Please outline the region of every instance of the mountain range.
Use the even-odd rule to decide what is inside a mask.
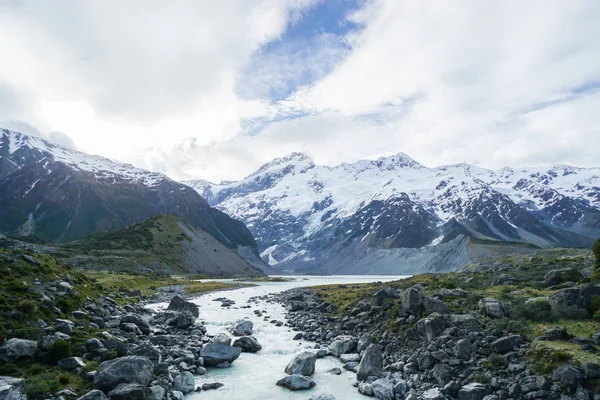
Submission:
[[[581,168],[563,165],[531,168],[504,168],[495,171],[468,164],[447,165],[433,168],[424,166],[403,153],[374,160],[366,160],[330,167],[315,164],[306,154],[294,153],[288,156],[275,159],[240,181],[216,184],[203,180],[183,182],[195,189],[212,206],[244,222],[255,237],[264,260],[282,271],[333,273],[409,273],[460,269],[477,257],[499,252],[523,252],[552,247],[589,247],[600,235],[600,168]]]
[[[127,164],[118,163],[102,157],[89,155],[37,137],[6,129],[0,129],[0,234],[52,242],[68,242],[84,238],[94,233],[118,230],[160,214],[173,214],[205,232],[225,247],[244,255],[249,262],[261,267],[266,266],[259,257],[257,246],[252,234],[243,223],[212,207],[194,190],[161,174],[140,169]]]

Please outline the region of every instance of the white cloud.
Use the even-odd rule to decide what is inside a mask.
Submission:
[[[429,166],[466,161],[494,168],[509,165],[568,163],[598,166],[600,90],[600,3],[594,0],[547,0],[486,2],[475,0],[419,2],[404,0],[372,0],[348,18],[362,27],[344,37],[309,41],[313,47],[261,54],[264,45],[280,37],[287,25],[307,14],[316,0],[203,1],[155,2],[61,1],[56,3],[26,2],[20,7],[0,5],[0,47],[7,62],[0,63],[0,107],[0,119],[24,119],[44,131],[65,131],[80,149],[119,159],[184,178],[201,177],[216,180],[244,177],[263,162],[293,151],[305,151],[321,163],[333,164],[403,151]],[[290,83],[302,83],[306,76],[317,81],[309,82],[281,101],[273,102],[268,93],[287,93]],[[254,136],[248,136],[248,125],[264,128]]]

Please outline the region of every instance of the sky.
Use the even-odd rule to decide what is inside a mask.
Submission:
[[[453,0],[221,0],[130,0],[116,1],[94,0],[0,0],[0,126],[51,139],[66,146],[163,173],[177,179],[233,180],[242,178],[270,160],[294,152],[304,152],[318,164],[331,165],[404,152],[427,166],[467,162],[491,168],[562,164],[600,166],[600,2],[596,0]]]

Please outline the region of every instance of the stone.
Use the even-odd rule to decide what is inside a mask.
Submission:
[[[254,336],[246,336],[238,339],[233,343],[233,347],[240,347],[242,350],[242,352],[253,353],[260,351],[262,347]]]
[[[359,393],[365,396],[373,397],[374,396],[374,392],[371,383],[364,382],[360,382],[362,383],[359,383],[358,388]]]
[[[544,332],[542,336],[541,336],[535,339],[538,340],[547,340],[551,341],[560,340],[568,340],[570,337],[565,327],[554,327],[550,329],[549,329]]]
[[[336,400],[336,399],[333,395],[329,394],[321,394],[313,396],[312,396],[308,399],[311,400]]]
[[[357,341],[354,337],[345,335],[340,335],[335,338],[332,342],[329,347],[329,351],[333,356],[339,357],[343,354],[350,353],[355,350],[357,345]]]
[[[174,378],[173,382],[173,386],[174,390],[181,391],[185,395],[195,390],[195,381],[194,377],[191,373],[186,371],[187,372],[183,372]]]
[[[140,384],[132,383],[122,383],[113,389],[108,393],[108,397],[112,400],[154,400],[154,394],[151,389]]]
[[[421,397],[422,400],[446,400],[446,398],[440,390],[439,388],[433,388],[425,391]]]
[[[583,374],[586,379],[599,379],[600,377],[600,365],[593,363],[583,363],[581,367]]]
[[[153,393],[154,397],[154,400],[162,400],[164,399],[166,394],[166,390],[162,387],[157,385],[153,386],[151,386],[150,389]]]
[[[253,324],[251,321],[247,320],[243,320],[237,322],[232,329],[231,332],[234,336],[245,336],[252,335],[253,331]]]
[[[379,400],[394,400],[394,396],[393,387],[392,383],[386,379],[378,379],[371,384],[375,398]]]
[[[408,389],[408,385],[406,381],[401,379],[397,380],[395,385],[394,386],[393,390],[395,395],[398,396],[403,397],[406,393]]]
[[[105,394],[101,391],[95,389],[78,398],[77,400],[105,400],[106,398]]]
[[[224,384],[219,382],[214,382],[212,383],[204,383],[202,386],[202,390],[206,391],[207,390],[215,390],[220,388],[224,386]]]
[[[204,360],[205,366],[215,366],[224,362],[228,362],[231,363],[237,359],[240,355],[242,350],[240,347],[234,347],[210,343],[203,347],[201,351],[200,355]]]
[[[432,298],[426,297],[423,302],[425,310],[433,312],[437,312],[443,314],[450,313],[451,310],[450,310],[442,300],[436,298]]]
[[[386,299],[395,299],[399,297],[399,294],[397,290],[392,288],[393,287],[386,287],[382,289],[381,289],[375,293],[373,297],[375,298],[375,304],[378,306],[382,306],[384,303]]]
[[[131,332],[138,336],[141,336],[142,334],[141,330],[139,328],[136,324],[132,323],[121,323],[120,328],[122,331],[127,332]]]
[[[342,363],[355,362],[360,362],[361,360],[361,358],[359,354],[355,353],[351,353],[349,354],[343,354],[340,356],[340,360]]]
[[[333,374],[336,375],[340,375],[342,374],[342,370],[340,368],[336,367],[334,367],[327,371],[327,373]]]
[[[176,321],[176,325],[178,328],[185,329],[192,327],[195,324],[196,318],[192,313],[188,311],[185,311],[178,314]]]
[[[290,375],[297,375],[310,376],[314,374],[316,362],[317,357],[315,353],[308,351],[303,351],[303,352],[296,354],[292,360],[288,364],[285,369],[285,372]]]
[[[544,277],[544,281],[543,283],[545,287],[557,285],[563,282],[570,281],[578,281],[580,277],[580,273],[576,270],[572,268],[564,268],[562,269],[556,269],[548,271]]]
[[[430,341],[439,336],[442,335],[448,324],[447,320],[437,313],[435,313],[425,318],[423,318],[416,322],[415,327],[418,333],[424,338]]]
[[[162,355],[159,349],[147,342],[135,348],[132,352],[133,355],[141,356],[146,357],[152,361],[156,365],[162,362]]]
[[[182,312],[189,311],[194,317],[199,318],[199,307],[195,304],[191,302],[186,301],[181,295],[177,295],[172,298],[167,309],[173,311]]]
[[[74,370],[79,368],[83,368],[86,364],[81,358],[77,357],[70,357],[58,361],[58,366],[63,369],[68,370]]]
[[[478,305],[479,309],[482,314],[491,318],[500,319],[506,317],[508,313],[506,307],[502,303],[497,300],[493,298],[484,298],[479,301]]]
[[[131,313],[127,314],[121,318],[121,323],[131,323],[135,324],[144,335],[149,335],[151,332],[150,326],[149,322],[145,320],[139,315]]]
[[[91,339],[86,340],[85,346],[87,351],[89,352],[96,351],[104,347],[102,343],[99,339],[95,338],[91,338]]]
[[[168,396],[169,400],[184,400],[184,396],[182,392],[174,390],[172,391],[170,391]]]
[[[405,290],[400,293],[400,297],[403,308],[408,312],[413,315],[420,316],[423,311],[423,289],[420,285],[416,285],[412,287]]]
[[[41,261],[34,257],[26,254],[22,254],[21,257],[23,260],[29,263],[37,266],[41,266]]]
[[[27,398],[25,391],[25,386],[24,379],[10,377],[4,376],[0,376],[0,400],[26,400]]]
[[[491,343],[491,348],[496,352],[500,354],[508,353],[522,344],[522,338],[518,335],[510,335],[512,336],[507,336],[500,338],[496,340]]]
[[[586,318],[592,316],[592,311],[587,308],[594,299],[600,296],[600,285],[584,284],[576,287],[567,288],[553,294],[548,299],[549,303],[553,313],[559,316],[571,318]]]
[[[462,339],[458,340],[454,348],[454,353],[456,357],[462,360],[467,361],[470,359],[471,355],[471,344],[470,340],[465,338],[466,339]]]
[[[306,390],[312,388],[317,384],[313,380],[302,375],[289,375],[276,382],[277,386],[284,387],[292,391],[302,390]]]
[[[592,339],[596,344],[600,344],[600,332],[598,332],[593,334]]]
[[[378,377],[383,371],[383,358],[382,354],[377,345],[372,344],[368,346],[358,367],[357,376],[357,380],[362,381],[366,380],[370,376],[374,376]]]
[[[491,394],[491,391],[483,385],[479,383],[474,382],[468,384],[464,386],[460,389],[458,394],[460,400],[483,400],[483,398]]]
[[[16,338],[12,338],[7,341],[4,345],[0,347],[0,360],[7,362],[11,362],[20,359],[33,357],[36,353],[38,345],[36,341]]]
[[[576,389],[578,385],[582,382],[583,377],[581,372],[578,368],[568,365],[562,365],[553,371],[552,378],[555,381],[557,381],[568,388],[572,389]]]
[[[126,356],[101,363],[94,377],[94,388],[107,393],[113,389],[118,385],[124,383],[128,384],[131,383],[146,386],[150,381],[154,375],[154,365],[151,360],[146,357],[136,356]]]
[[[217,344],[229,346],[231,346],[232,340],[230,336],[225,333],[220,333],[216,335],[215,335],[211,341],[212,343]]]

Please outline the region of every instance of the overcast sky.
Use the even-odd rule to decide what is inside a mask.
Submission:
[[[203,178],[215,181],[241,178],[272,158],[296,151],[305,152],[318,163],[330,165],[404,152],[427,166],[467,162],[493,168],[564,163],[582,166],[600,166],[600,0],[427,0],[219,0],[166,1],[162,0],[0,0],[0,126],[49,137],[63,144],[167,174],[177,179]]]

